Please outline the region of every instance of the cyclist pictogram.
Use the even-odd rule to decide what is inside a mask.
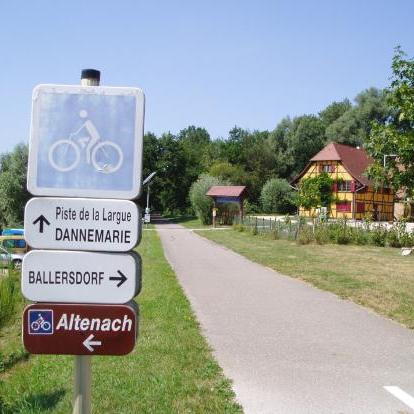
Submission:
[[[110,174],[116,172],[122,165],[124,156],[120,147],[115,143],[108,140],[100,142],[101,138],[97,128],[91,120],[87,119],[88,115],[87,111],[83,109],[78,113],[80,117],[86,120],[79,129],[69,134],[69,138],[57,140],[50,148],[48,152],[48,158],[49,162],[53,168],[60,172],[68,172],[76,168],[81,163],[81,150],[85,151],[87,164],[92,164],[96,171],[106,174]],[[89,135],[79,137],[80,131],[85,131]]]
[[[37,310],[29,310],[29,334],[53,334],[53,310],[41,310],[35,309]]]

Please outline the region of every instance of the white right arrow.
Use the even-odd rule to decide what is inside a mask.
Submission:
[[[94,340],[94,336],[92,333],[83,343],[84,346],[91,352],[93,352],[95,349],[91,346],[98,346],[102,345],[102,342],[100,341],[92,341],[93,338]]]

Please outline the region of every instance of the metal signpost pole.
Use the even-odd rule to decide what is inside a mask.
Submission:
[[[73,410],[73,414],[90,414],[91,410],[91,356],[81,355],[74,357],[74,389]],[[96,70],[87,70],[82,70],[81,79],[81,86],[99,86],[100,80],[100,72]]]

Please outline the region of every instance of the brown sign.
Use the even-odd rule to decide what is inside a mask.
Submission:
[[[24,311],[23,318],[23,342],[26,349],[33,354],[58,354],[81,355],[125,355],[132,351],[136,343],[138,315],[137,308],[133,301],[125,305],[63,304],[39,303],[27,306]]]

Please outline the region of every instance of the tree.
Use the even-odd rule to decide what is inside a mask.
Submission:
[[[295,194],[286,179],[270,178],[264,185],[262,189],[260,199],[264,213],[290,213],[295,211],[294,198]]]
[[[26,189],[26,184],[28,157],[28,145],[18,144],[11,153],[2,154],[0,157],[0,218],[2,226],[23,225],[24,210],[24,206],[31,196]]]
[[[347,98],[342,101],[338,102],[335,101],[320,112],[319,111],[319,116],[326,128],[339,118],[345,113],[352,108],[351,102]]]
[[[383,125],[390,116],[391,112],[390,108],[386,101],[386,97],[384,91],[374,88],[370,88],[357,95],[355,99],[356,105],[350,108],[346,111],[326,128],[326,137],[328,141],[344,143],[355,146],[364,144],[370,133],[373,121]]]
[[[413,196],[414,182],[414,58],[408,59],[400,47],[396,47],[392,63],[393,76],[390,87],[386,91],[387,101],[393,112],[387,123],[374,122],[366,147],[368,151],[375,161],[368,171],[369,175],[379,183],[386,183],[392,185],[396,190],[405,189],[408,195]],[[391,157],[384,157],[387,155],[394,155]]]
[[[203,128],[192,126],[190,126],[179,132],[177,138],[184,151],[186,159],[186,175],[190,184],[195,181],[200,174],[205,171],[205,161],[206,149],[210,143],[210,137],[207,131]]]
[[[285,117],[287,118],[282,119],[273,131],[270,132],[269,137],[269,142],[272,153],[273,152],[275,159],[275,163],[273,171],[275,175],[280,177],[287,178],[290,176],[290,171],[294,162],[292,155],[288,149],[288,136],[292,133],[293,127],[293,122],[289,117]]]
[[[246,161],[245,155],[243,150],[243,146],[245,139],[249,133],[241,128],[236,126],[231,130],[229,131],[229,135],[228,140],[224,141],[223,150],[226,160],[233,164],[237,164],[244,165]]]
[[[287,147],[286,154],[291,163],[289,170],[289,176],[292,177],[298,174],[308,163],[311,157],[313,156],[325,146],[325,129],[323,123],[319,118],[313,115],[305,115],[295,118],[293,121],[292,127],[287,136]]]
[[[176,138],[172,134],[168,133],[163,135],[158,141],[158,149],[159,153],[156,165],[157,175],[155,180],[156,184],[153,194],[156,196],[161,210],[165,213],[173,213],[184,209],[188,206],[187,199],[188,192],[190,185],[188,182],[186,174],[187,160],[186,155],[182,147]]]
[[[333,180],[327,173],[322,173],[314,177],[305,178],[300,182],[297,199],[297,205],[308,209],[322,207],[326,207],[329,209],[333,199],[333,194],[332,190]]]
[[[226,185],[229,183],[216,177],[211,176],[206,174],[202,174],[197,181],[192,184],[189,194],[190,199],[192,207],[197,216],[203,224],[211,224],[212,220],[212,214],[213,202],[212,198],[205,195],[211,186],[218,185]]]
[[[246,185],[248,179],[246,171],[244,170],[242,166],[230,164],[229,162],[219,162],[212,165],[208,172],[210,176],[216,177],[222,180],[228,181],[230,183],[234,185]]]

